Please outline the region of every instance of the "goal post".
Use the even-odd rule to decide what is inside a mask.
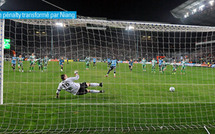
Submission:
[[[106,131],[112,133],[119,131],[123,132],[146,131],[156,130],[163,131],[189,129],[214,128],[215,110],[214,108],[215,104],[214,92],[215,82],[215,70],[211,67],[215,67],[215,48],[214,44],[215,34],[215,27],[168,24],[141,22],[124,21],[104,20],[93,19],[89,17],[85,17],[72,20],[1,20],[0,41],[1,96],[0,115],[0,133],[29,133],[41,133],[45,132],[50,133],[72,133],[86,132],[93,133]],[[88,89],[93,91],[84,95],[74,95],[63,90],[60,91],[59,98],[56,97],[56,91],[61,80],[62,74],[67,74],[68,77],[73,77],[76,70],[78,70],[80,79],[74,82],[80,83],[85,82],[92,84]],[[12,58],[15,52],[17,57],[23,58],[23,64],[16,64],[14,69],[11,65],[11,61],[7,60]],[[4,42],[4,38],[11,40],[11,49],[4,52],[3,46]],[[210,59],[210,67],[203,63]],[[43,62],[46,56],[48,57],[48,63]],[[64,60],[64,64],[59,62],[60,59]],[[99,92],[95,90],[104,90],[105,92]],[[207,39],[207,46],[203,43]],[[4,97],[3,94],[3,82],[4,84]],[[32,60],[35,55],[35,62]],[[97,63],[92,64],[93,61]]]
[[[0,104],[3,104],[3,77],[4,63],[4,26],[5,20],[0,20]]]

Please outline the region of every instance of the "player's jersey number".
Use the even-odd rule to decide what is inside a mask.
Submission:
[[[69,83],[65,83],[61,85],[67,90],[72,90],[72,88],[71,88]]]

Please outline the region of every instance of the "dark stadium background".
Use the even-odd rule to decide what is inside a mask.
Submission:
[[[126,20],[147,21],[160,22],[175,23],[179,24],[181,22],[173,17],[169,10],[171,10],[186,1],[187,0],[128,0],[130,1],[122,0],[47,0],[47,1],[52,3],[69,11],[77,11],[78,15],[94,17],[104,17],[108,19],[119,20]],[[27,10],[36,11],[50,11],[61,10],[59,9],[54,7],[48,4],[47,4],[41,0],[6,0],[6,3],[0,8],[5,11],[10,10],[18,10],[23,11]]]

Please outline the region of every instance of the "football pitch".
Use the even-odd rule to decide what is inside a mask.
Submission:
[[[142,72],[142,64],[135,64],[131,73],[127,64],[120,63],[116,70],[116,78],[113,77],[113,71],[105,78],[108,68],[106,63],[98,63],[93,69],[93,64],[90,64],[90,69],[86,71],[84,62],[73,62],[68,64],[64,63],[64,71],[60,73],[60,67],[58,62],[49,62],[48,68],[45,72],[40,72],[36,64],[33,72],[28,72],[29,68],[29,62],[24,62],[24,72],[19,72],[16,65],[16,72],[13,72],[9,61],[4,63],[4,78],[3,82],[4,96],[4,104],[0,106],[0,132],[39,132],[92,132],[120,132],[157,131],[161,131],[176,130],[196,130],[201,129],[201,132],[207,132],[202,130],[204,126],[212,129],[215,125],[214,121],[215,119],[215,72],[213,68],[193,67],[186,67],[186,74],[181,75],[180,72],[181,67],[179,65],[176,75],[172,75],[172,66],[167,66],[167,70],[163,73],[158,72],[158,65],[156,65],[156,73],[151,73],[151,65],[147,65],[146,72]],[[95,88],[91,87],[88,89],[106,90],[103,94],[88,94],[80,96],[75,96],[65,91],[61,91],[59,100],[55,98],[58,85],[61,82],[60,75],[65,73],[69,76],[74,77],[74,70],[79,70],[80,79],[76,82],[87,82],[96,83],[103,82],[103,88],[99,87]],[[175,87],[175,92],[170,92],[169,87]]]

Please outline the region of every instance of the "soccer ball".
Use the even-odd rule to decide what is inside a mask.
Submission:
[[[174,92],[175,90],[175,88],[174,87],[170,87],[169,90],[170,92]]]

